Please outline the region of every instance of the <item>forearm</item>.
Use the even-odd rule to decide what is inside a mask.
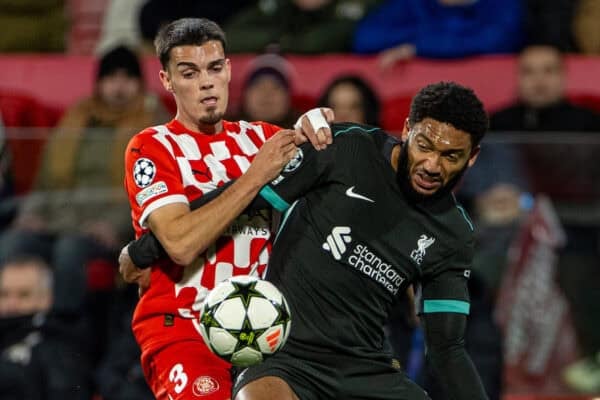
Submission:
[[[425,314],[424,321],[427,346],[427,359],[447,394],[447,398],[453,400],[487,400],[488,398],[478,373],[472,361],[465,348],[463,335],[466,322],[466,316],[458,315],[453,315],[449,313]]]
[[[151,266],[160,259],[167,256],[167,254],[161,244],[156,237],[153,232],[150,231],[130,243],[128,247],[128,253],[131,258],[133,263],[139,268],[147,268]],[[205,206],[220,195],[232,185],[236,180],[232,180],[220,187],[197,198],[190,202],[190,209],[195,210]],[[265,209],[272,207],[261,196],[257,196],[244,211]]]
[[[478,373],[470,357],[463,346],[455,346],[442,351],[434,351],[429,353],[427,358],[435,373],[447,394],[448,399],[454,400],[471,399],[475,400],[488,398]]]
[[[184,212],[165,223],[155,224],[151,216],[149,223],[150,227],[162,245],[168,256],[175,262],[181,265],[186,265],[190,263],[211,245],[243,211],[258,193],[264,183],[259,179],[255,178],[253,174],[245,174],[224,191],[218,198],[199,208],[190,212]]]

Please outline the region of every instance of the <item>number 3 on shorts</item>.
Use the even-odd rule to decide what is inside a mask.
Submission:
[[[188,376],[184,371],[182,363],[178,363],[173,366],[169,373],[169,381],[175,385],[174,390],[177,394],[181,393],[187,384],[188,380]]]

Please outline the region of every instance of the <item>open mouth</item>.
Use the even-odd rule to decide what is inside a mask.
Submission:
[[[437,190],[441,185],[440,179],[433,179],[424,175],[417,173],[414,177],[413,181],[418,188],[425,192],[429,192]]]
[[[206,97],[201,100],[201,103],[206,106],[216,106],[218,99],[217,97],[211,96],[210,97]]]

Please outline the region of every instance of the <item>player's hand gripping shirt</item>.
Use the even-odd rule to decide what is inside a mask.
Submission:
[[[210,135],[190,131],[174,119],[168,124],[147,129],[138,134],[130,141],[125,155],[126,167],[125,185],[132,210],[132,218],[137,238],[146,231],[145,223],[152,211],[171,203],[188,203],[240,176],[247,170],[260,146],[281,128],[265,123],[223,122],[223,132]],[[202,301],[208,292],[218,282],[231,276],[254,272],[259,273],[265,268],[270,250],[269,242],[271,231],[269,211],[260,211],[250,214],[242,214],[220,238],[190,266],[180,266],[165,258],[152,267],[150,287],[140,300],[134,313],[133,325],[139,342],[151,341],[153,346],[177,340],[174,336],[187,334],[176,330],[167,338],[151,338],[152,332],[140,328],[144,321],[157,316],[165,316],[189,318],[195,321]]]
[[[388,137],[378,129],[352,124],[334,124],[332,128],[335,135],[334,143],[320,153],[308,146],[302,146],[297,156],[284,170],[281,175],[262,190],[260,194],[279,210],[288,209],[277,237],[267,273],[267,279],[275,283],[287,297],[294,320],[289,341],[320,351],[330,351],[377,356],[383,347],[383,327],[394,301],[403,294],[410,283],[420,283],[422,288],[422,309],[423,313],[452,312],[467,314],[469,309],[467,283],[473,249],[473,235],[471,223],[451,194],[436,200],[423,203],[411,203],[401,191],[390,163],[381,153]]]

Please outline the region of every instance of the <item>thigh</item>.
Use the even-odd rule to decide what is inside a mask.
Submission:
[[[236,378],[233,390],[234,398],[238,400],[260,400],[271,399],[280,397],[266,395],[271,391],[280,395],[282,399],[290,400],[294,399],[307,400],[313,400],[334,399],[337,391],[337,377],[334,370],[321,361],[316,357],[307,357],[289,354],[283,350],[258,365],[244,369]],[[286,349],[291,345],[287,344]]]
[[[237,393],[234,400],[254,400],[267,399],[290,400],[300,400],[285,380],[279,377],[273,376],[265,376],[250,382],[242,387]]]
[[[181,342],[167,347],[150,355],[142,354],[142,365],[147,382],[158,400],[188,400],[201,398],[205,400],[226,400],[231,399],[232,382],[230,370],[227,364],[215,364],[213,359],[207,358],[206,349],[200,347],[198,342],[192,341],[188,342]]]
[[[341,385],[343,394],[340,398],[347,400],[371,399],[374,400],[431,400],[426,392],[419,386],[408,378],[403,372],[390,368],[380,368],[379,363],[370,364],[364,362],[363,367],[364,371],[360,373],[356,373],[356,365],[353,366],[354,373],[345,376]]]

